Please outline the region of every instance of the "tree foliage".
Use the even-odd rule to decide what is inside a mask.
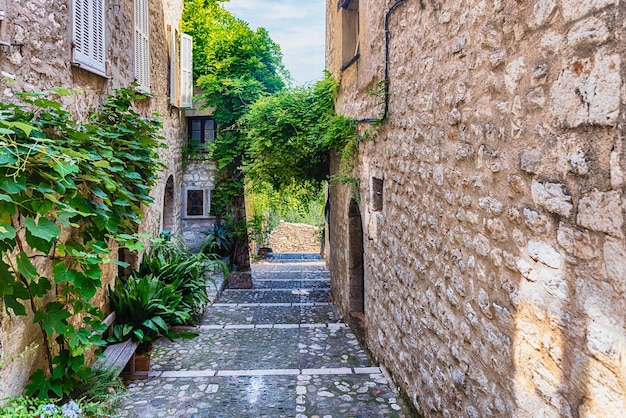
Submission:
[[[0,275],[0,292],[7,314],[26,315],[29,309],[42,332],[48,371],[39,370],[31,376],[28,392],[45,398],[52,392],[57,396],[69,393],[76,382],[88,375],[84,354],[95,344],[101,344],[102,312],[92,304],[92,299],[101,286],[102,263],[111,262],[111,244],[115,241],[131,250],[140,249],[142,244],[134,234],[141,219],[142,206],[152,202],[149,192],[161,167],[156,150],[161,144],[158,134],[161,124],[156,117],[143,117],[132,109],[133,101],[147,97],[129,88],[119,90],[107,99],[105,104],[84,123],[76,122],[60,103],[50,97],[72,94],[64,89],[57,89],[49,94],[21,94],[23,104],[0,104]]]
[[[327,73],[324,79],[312,85],[284,89],[270,96],[262,97],[250,107],[240,121],[247,136],[248,148],[244,171],[252,181],[267,181],[277,190],[291,188],[294,181],[300,184],[319,183],[328,179],[329,169],[329,154],[331,149],[342,149],[356,134],[355,121],[336,114],[334,110],[334,99],[337,88],[335,80]]]
[[[249,264],[243,193],[245,180],[241,169],[247,148],[247,142],[237,122],[251,104],[261,97],[284,88],[287,75],[282,63],[282,56],[279,46],[271,40],[265,29],[251,30],[247,23],[235,17],[216,0],[186,0],[183,15],[183,30],[194,37],[194,78],[196,85],[202,89],[202,97],[207,107],[215,108],[213,116],[218,125],[218,134],[211,148],[210,157],[216,161],[219,172],[213,201],[219,218],[227,221],[234,243],[234,262],[245,268]]]

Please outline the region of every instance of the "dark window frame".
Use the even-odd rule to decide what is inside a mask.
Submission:
[[[206,145],[212,143],[215,139],[217,135],[217,124],[212,117],[204,116],[199,117],[187,117],[187,143],[189,148],[193,150],[201,150],[205,149]],[[207,133],[212,132],[212,137],[207,138]],[[194,133],[198,132],[197,138],[194,138]],[[199,129],[196,129],[196,123],[199,123]],[[207,125],[213,125],[208,128]]]
[[[182,214],[183,219],[207,219],[212,218],[211,211],[212,189],[207,187],[189,186],[184,188],[183,193],[183,209]],[[194,192],[201,192],[200,201],[190,205],[190,193]],[[199,211],[193,211],[194,208],[198,208],[199,205]],[[189,213],[192,211],[197,213]]]

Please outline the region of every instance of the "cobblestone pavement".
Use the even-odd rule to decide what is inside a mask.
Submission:
[[[124,399],[118,404],[117,413],[125,417],[221,417],[228,418],[251,417],[339,418],[344,417],[408,417],[409,414],[378,367],[373,366],[352,332],[341,320],[329,300],[330,279],[322,261],[310,256],[278,256],[272,260],[253,264],[253,290],[224,290],[213,305],[209,307],[200,325],[192,330],[200,335],[192,340],[160,340],[155,344],[148,379],[132,381]]]

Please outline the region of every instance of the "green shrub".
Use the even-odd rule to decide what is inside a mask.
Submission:
[[[139,276],[152,275],[168,285],[172,285],[181,297],[179,308],[191,317],[191,322],[199,317],[209,300],[207,294],[207,284],[216,285],[210,274],[220,271],[226,273],[227,267],[216,254],[192,253],[182,244],[174,240],[156,239],[152,241],[150,249],[145,253],[137,273]]]
[[[170,326],[191,324],[197,321],[208,301],[207,284],[216,285],[210,274],[219,271],[226,272],[228,268],[213,254],[191,253],[185,246],[175,240],[167,240],[159,238],[152,241],[150,249],[145,253],[139,268],[133,275],[127,278],[118,278],[110,293],[111,305],[116,314],[116,323],[113,327],[112,340],[119,341],[129,338],[142,342],[152,342],[162,335],[170,338],[191,336],[191,333],[177,333],[170,330]]]
[[[153,275],[150,274],[142,277],[131,276],[127,278],[117,278],[114,289],[110,293],[111,307],[116,313],[116,323],[113,327],[112,341],[121,341],[132,337],[139,342],[151,342],[162,336],[172,337],[167,324],[178,325],[188,322],[191,318],[187,311],[181,306],[182,298],[174,285],[165,283]]]

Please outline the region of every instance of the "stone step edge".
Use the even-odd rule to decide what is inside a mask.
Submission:
[[[175,330],[185,331],[204,330],[238,330],[261,329],[287,329],[310,328],[346,329],[349,328],[347,324],[343,323],[302,323],[300,324],[230,324],[224,325],[214,324],[203,324],[196,326],[186,326],[188,327],[180,326],[174,327]]]
[[[316,375],[335,375],[382,374],[380,367],[373,367],[347,368],[329,368],[307,369],[268,369],[246,370],[191,370],[169,371],[148,371],[148,377],[157,378],[211,377],[229,377],[252,376],[271,376]]]
[[[256,277],[253,275],[252,277],[252,281],[255,282],[330,282],[330,277],[324,277],[317,279],[263,279]]]
[[[325,306],[329,306],[332,304],[328,302],[302,302],[272,303],[265,303],[257,302],[255,303],[215,303],[209,306],[212,307],[274,307],[302,307]]]
[[[330,289],[330,287],[324,287],[322,288],[262,288],[240,289],[224,289],[223,293],[229,293],[250,292],[254,291],[259,292],[302,292],[323,291],[328,292]]]

